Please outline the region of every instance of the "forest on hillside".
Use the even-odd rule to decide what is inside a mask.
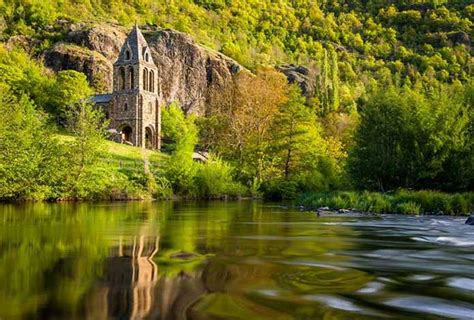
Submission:
[[[352,1],[322,0],[193,0],[62,0],[0,0],[0,93],[2,152],[0,156],[0,198],[79,198],[98,197],[118,181],[134,190],[143,190],[156,196],[174,194],[202,197],[242,194],[261,195],[275,199],[292,199],[304,193],[344,190],[373,190],[386,192],[403,188],[419,190],[472,191],[474,187],[474,94],[472,45],[474,16],[474,4],[466,0],[397,1],[381,0]],[[75,103],[93,92],[83,75],[73,71],[65,71],[55,74],[44,67],[40,54],[67,35],[67,25],[75,22],[100,23],[104,21],[129,26],[135,23],[179,30],[190,34],[200,43],[230,56],[253,72],[254,76],[239,74],[233,82],[212,92],[215,97],[206,118],[185,117],[175,104],[163,110],[163,133],[173,145],[165,146],[171,154],[169,159],[148,173],[111,172],[107,166],[97,170],[101,156],[97,141],[105,133],[101,117],[88,107]],[[294,64],[308,68],[315,84],[314,92],[305,95],[274,68],[284,64]],[[78,143],[67,148],[45,133],[42,146],[35,138],[35,132],[50,132],[51,127],[77,135]],[[73,169],[82,172],[77,177],[64,179],[70,173],[55,171],[53,179],[40,169],[46,158],[54,169],[62,166],[54,159],[73,160]],[[204,165],[193,164],[189,156],[196,144],[213,155],[213,160]],[[33,152],[38,160],[25,168],[22,161],[13,161],[19,151],[27,159]],[[29,43],[28,50],[14,44]],[[34,181],[25,188],[25,180]],[[50,158],[57,151],[61,156]]]

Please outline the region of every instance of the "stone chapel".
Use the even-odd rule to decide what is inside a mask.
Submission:
[[[158,70],[154,62],[147,42],[138,27],[134,26],[122,47],[117,60],[113,66],[113,92],[109,94],[102,94],[92,97],[92,101],[104,110],[106,116],[110,122],[109,129],[119,135],[121,142],[150,149],[160,149],[161,119],[158,76]]]

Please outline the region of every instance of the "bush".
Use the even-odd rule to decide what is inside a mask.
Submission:
[[[226,196],[240,196],[243,187],[233,181],[232,174],[232,169],[230,165],[219,158],[211,156],[207,162],[202,164],[195,164],[197,167],[195,179],[197,194],[199,197],[208,198],[220,198]]]

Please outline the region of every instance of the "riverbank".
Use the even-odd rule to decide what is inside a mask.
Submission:
[[[307,210],[317,210],[322,208],[334,211],[351,211],[377,213],[421,214],[456,215],[469,215],[469,213],[474,211],[474,193],[472,192],[451,194],[434,191],[409,191],[404,190],[390,193],[366,192],[350,192],[310,193],[302,195],[295,201],[295,204],[302,207]]]

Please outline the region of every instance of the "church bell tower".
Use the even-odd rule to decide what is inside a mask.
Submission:
[[[122,141],[138,146],[150,149],[159,149],[161,128],[160,109],[158,90],[158,70],[153,60],[150,49],[143,35],[137,26],[134,26],[127,38],[113,67],[113,88],[111,108],[109,112],[110,120],[110,127],[120,132],[122,136]]]

